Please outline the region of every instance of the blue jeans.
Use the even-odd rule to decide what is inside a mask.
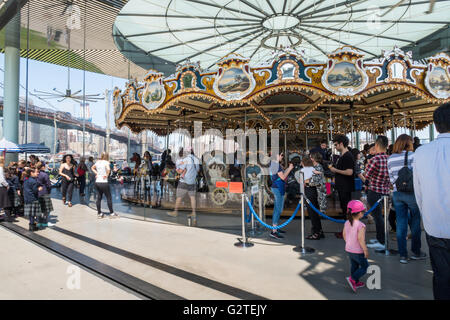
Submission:
[[[272,221],[273,225],[277,225],[284,207],[284,193],[283,196],[278,188],[271,188],[272,192],[274,195],[274,208],[273,212]]]
[[[394,192],[393,197],[393,202],[396,212],[397,225],[396,229],[399,254],[402,257],[408,257],[407,246],[408,213],[408,210],[410,214],[410,225],[412,237],[411,251],[415,254],[420,254],[421,244],[421,218],[420,211],[416,202],[414,193]]]
[[[366,274],[368,267],[369,266],[368,261],[364,256],[364,254],[359,254],[347,252],[350,260],[351,266],[351,277],[354,281],[358,282],[361,277],[362,277]]]

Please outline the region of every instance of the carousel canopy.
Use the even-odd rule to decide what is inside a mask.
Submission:
[[[201,61],[202,68],[212,68],[223,57],[231,53],[236,53],[249,58],[252,65],[264,62],[274,49],[287,46],[304,50],[304,58],[322,61],[326,59],[329,52],[340,46],[351,46],[365,54],[366,60],[380,56],[381,48],[391,48],[397,45],[405,51],[413,50],[418,60],[448,48],[448,42],[430,36],[442,30],[447,32],[442,38],[448,39],[448,12],[450,11],[450,1],[446,0],[423,1],[419,0],[328,0],[213,0],[130,0],[121,10],[115,20],[113,34],[116,44],[125,56],[132,47],[135,52],[139,51],[143,54],[132,59],[137,65],[148,66],[147,60],[157,61],[154,68],[168,75],[174,72],[176,65],[188,60]]]
[[[308,60],[302,52],[289,48],[277,50],[259,64],[252,64],[250,59],[233,53],[221,59],[213,70],[203,70],[198,63],[187,61],[177,67],[176,73],[168,77],[151,69],[141,83],[133,79],[124,90],[116,89],[114,95],[115,118],[117,127],[127,126],[135,132],[147,129],[163,135],[180,127],[192,130],[194,121],[202,121],[204,129],[214,128],[223,131],[228,128],[278,129],[289,132],[299,132],[324,133],[330,130],[341,133],[356,131],[384,132],[394,126],[420,129],[432,122],[432,113],[437,106],[450,100],[450,57],[443,52],[420,61],[413,60],[412,54],[395,47],[391,50],[383,51],[380,58],[366,59],[365,53],[353,47],[343,46],[329,53],[323,62]]]

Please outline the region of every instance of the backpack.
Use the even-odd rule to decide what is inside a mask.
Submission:
[[[404,163],[404,167],[400,169],[398,173],[398,177],[395,183],[397,190],[401,192],[410,193],[414,192],[413,178],[413,174],[412,170],[408,167],[407,163],[408,155],[408,151],[406,151]]]

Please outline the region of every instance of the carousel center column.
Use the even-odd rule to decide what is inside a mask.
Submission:
[[[4,126],[3,130],[5,139],[14,143],[18,144],[19,132],[19,91],[20,69],[20,10],[19,10],[15,17],[11,19],[9,23],[5,27],[5,47],[4,62],[5,66],[4,81],[4,106],[3,110],[4,120],[3,122]],[[7,153],[5,161],[6,165],[10,162],[18,160],[18,156],[16,153],[12,154]]]

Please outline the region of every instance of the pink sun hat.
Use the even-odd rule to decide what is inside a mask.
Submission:
[[[348,209],[350,209],[352,213],[354,213],[361,212],[366,210],[365,206],[361,201],[357,200],[352,200],[348,203],[347,208]]]

